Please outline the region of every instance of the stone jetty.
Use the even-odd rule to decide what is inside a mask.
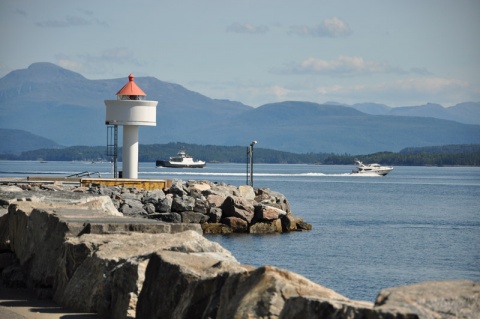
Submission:
[[[99,318],[302,318],[477,318],[480,311],[480,283],[471,281],[426,282],[408,286],[389,288],[380,292],[375,302],[352,300],[290,271],[270,266],[257,268],[239,263],[231,252],[204,237],[203,232],[280,232],[308,229],[309,225],[292,214],[285,196],[271,191],[194,181],[184,182],[176,181],[169,190],[146,191],[96,185],[81,187],[59,183],[49,184],[4,182],[0,186],[0,267],[2,287],[25,287],[33,290],[39,298],[51,298],[60,305],[86,313],[97,313]]]

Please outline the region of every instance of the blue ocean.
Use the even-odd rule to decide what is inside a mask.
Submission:
[[[270,235],[208,235],[208,239],[217,242],[232,252],[240,262],[254,266],[271,265],[296,272],[319,284],[330,288],[352,299],[374,301],[377,294],[383,288],[433,280],[461,279],[480,280],[480,167],[397,167],[385,177],[350,175],[353,166],[297,165],[254,164],[254,187],[267,188],[284,194],[290,202],[292,212],[313,226],[312,231]],[[157,179],[206,180],[232,184],[238,186],[247,184],[246,164],[208,164],[204,169],[184,169],[156,168],[154,163],[140,163],[138,177]],[[46,162],[0,161],[0,177],[21,177],[43,175],[55,175],[64,176],[82,172],[91,172],[93,176],[112,177],[112,165],[108,163],[70,162]]]

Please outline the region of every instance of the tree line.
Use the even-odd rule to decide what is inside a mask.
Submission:
[[[380,163],[385,165],[410,166],[480,166],[480,144],[468,145],[452,145],[425,147],[416,147],[406,148],[398,152],[382,152],[366,155],[359,155],[324,153],[307,153],[299,154],[262,148],[254,148],[254,163],[289,164],[304,164],[347,165],[352,164],[357,159],[366,163]],[[139,145],[139,162],[154,162],[160,159],[167,159],[181,150],[194,157],[212,163],[245,163],[247,159],[247,147],[235,146],[223,146],[190,144],[176,142],[178,143]],[[31,160],[60,161],[108,161],[112,160],[111,156],[107,156],[106,146],[73,146],[72,147],[49,149],[42,149],[24,152],[19,155],[9,154],[0,155],[1,160]],[[118,161],[122,160],[120,147]]]

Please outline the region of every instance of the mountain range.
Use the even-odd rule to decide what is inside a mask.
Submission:
[[[382,151],[398,151],[406,147],[430,146],[452,144],[474,144],[480,142],[480,102],[468,102],[445,108],[438,104],[393,108],[385,105],[370,103],[343,105],[334,102],[321,104],[311,102],[289,101],[266,104],[256,108],[235,101],[212,99],[176,84],[161,81],[153,77],[136,77],[135,82],[147,95],[147,100],[157,100],[157,127],[140,127],[140,144],[160,144],[172,142],[181,142],[204,145],[245,146],[256,139],[261,147],[298,153],[321,152],[364,154]],[[55,146],[59,144],[64,146],[81,145],[91,146],[107,144],[104,100],[116,98],[115,93],[128,82],[128,74],[123,78],[103,80],[90,80],[79,74],[50,63],[34,63],[27,68],[13,71],[0,79],[0,125],[2,138],[10,147],[10,152],[32,149],[22,136],[13,134],[10,130],[21,130],[49,140],[49,144]],[[43,146],[39,139],[33,146]],[[7,152],[4,147],[0,146],[0,153]]]

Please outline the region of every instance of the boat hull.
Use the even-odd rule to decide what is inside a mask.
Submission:
[[[389,169],[377,170],[361,170],[355,171],[352,173],[356,174],[373,175],[385,176],[393,170],[393,168]]]
[[[156,163],[156,167],[160,167],[179,168],[201,168],[205,167],[206,164],[204,162],[198,163],[192,162],[194,163],[176,163],[168,161],[157,160]]]

